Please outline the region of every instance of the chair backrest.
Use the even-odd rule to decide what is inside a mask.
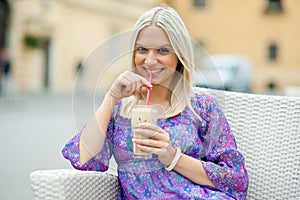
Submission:
[[[248,199],[300,199],[300,97],[273,96],[241,93],[229,92],[198,88],[194,88],[198,92],[204,92],[209,94],[216,98],[221,105],[231,127],[232,131],[236,138],[238,148],[243,154],[245,158],[250,181],[248,192]]]

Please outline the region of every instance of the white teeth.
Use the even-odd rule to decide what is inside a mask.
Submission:
[[[157,73],[161,71],[163,69],[152,70],[148,70],[146,69],[147,72],[152,73]]]

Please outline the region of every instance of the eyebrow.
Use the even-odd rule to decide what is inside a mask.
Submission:
[[[161,48],[165,47],[174,48],[170,45],[172,44],[163,44],[163,45],[156,47],[155,48]],[[135,46],[145,46],[143,44],[137,43],[136,42]],[[155,47],[152,47],[150,48],[154,48]],[[148,48],[149,48],[149,47],[148,46]]]

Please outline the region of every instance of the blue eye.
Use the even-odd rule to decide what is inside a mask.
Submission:
[[[171,52],[169,48],[161,48],[157,50],[159,51],[158,52],[161,54],[169,54]]]
[[[136,50],[138,53],[146,53],[147,51],[147,49],[143,47],[137,47]]]

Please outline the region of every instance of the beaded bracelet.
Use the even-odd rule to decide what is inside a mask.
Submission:
[[[180,148],[176,148],[176,153],[174,158],[172,162],[168,167],[166,166],[165,165],[165,170],[170,171],[174,168],[178,161],[181,155],[181,149]]]

